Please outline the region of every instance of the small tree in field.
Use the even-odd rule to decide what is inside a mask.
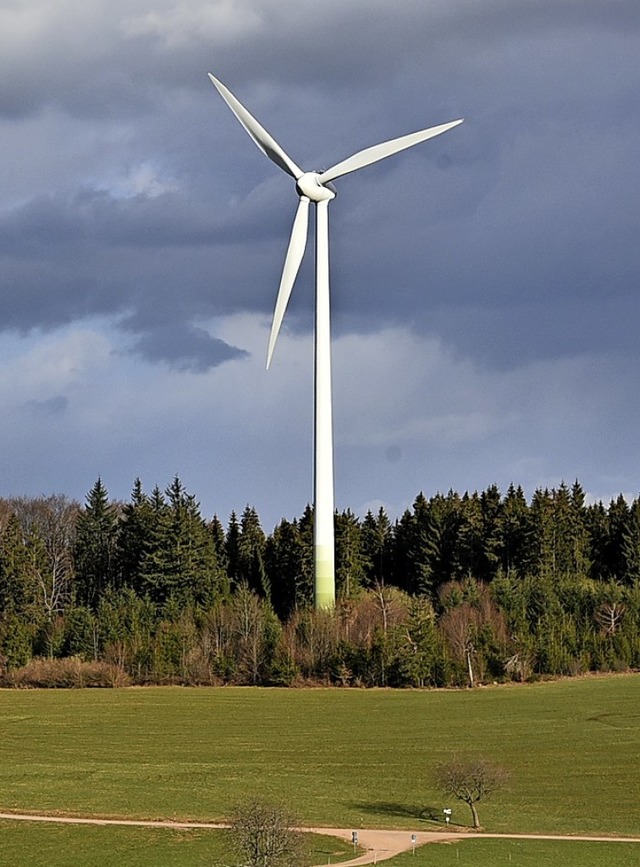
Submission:
[[[503,787],[508,779],[508,773],[505,768],[492,764],[483,757],[466,759],[460,758],[454,758],[437,766],[434,773],[435,782],[442,792],[466,803],[471,810],[474,829],[480,828],[476,803],[488,797],[495,791]]]
[[[237,807],[231,819],[230,824],[234,844],[242,858],[242,865],[248,867],[299,867],[304,861],[305,840],[304,834],[295,829],[297,824],[294,818],[284,806],[263,801],[255,798]]]

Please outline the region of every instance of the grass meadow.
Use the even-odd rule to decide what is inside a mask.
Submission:
[[[470,818],[466,806],[445,802],[429,781],[433,764],[453,753],[481,753],[505,765],[512,772],[508,788],[479,807],[485,829],[504,832],[635,834],[640,833],[640,799],[637,794],[640,765],[640,676],[622,675],[463,691],[410,691],[334,689],[285,690],[241,688],[138,688],[118,690],[0,690],[0,810],[138,818],[223,820],[235,804],[252,795],[284,799],[306,825],[439,829],[443,806],[453,807],[453,824],[467,826]],[[150,851],[160,844],[181,858],[176,865],[211,863],[211,846],[221,835],[105,828],[59,828],[2,822],[0,826],[0,863],[25,865],[3,849],[14,837],[41,853],[49,836],[68,839],[64,846],[96,849],[96,863],[108,867],[103,840],[107,838]],[[505,853],[512,864],[571,863],[569,850],[583,851],[580,843],[543,845],[566,846],[559,857],[525,853],[543,844],[466,840],[455,846],[429,846],[387,864],[435,864],[499,864],[494,852]],[[626,847],[637,860],[624,862],[624,849],[614,848],[617,860],[574,861],[594,865],[640,863],[640,852],[630,844],[588,844],[590,854],[611,847]],[[138,856],[128,862],[122,853],[117,864],[174,864],[168,857]],[[92,861],[46,860],[46,864],[88,864]],[[208,861],[197,861],[199,846],[206,850]]]
[[[234,863],[226,832],[196,831],[183,832],[160,829],[135,828],[111,826],[72,826],[2,820],[0,824],[0,864],[15,867],[106,867],[206,867]]]
[[[409,852],[383,863],[388,867],[553,867],[558,864],[564,867],[637,867],[640,862],[640,843],[608,843],[573,841],[556,841],[479,840],[475,839],[452,844],[429,844],[416,850],[415,857]]]
[[[0,864],[7,867],[221,867],[238,863],[229,832],[212,830],[179,830],[108,826],[80,826],[0,820]],[[309,835],[309,853],[308,864],[335,864],[353,855],[353,848],[349,843],[321,835]]]
[[[119,827],[71,826],[0,820],[0,864],[15,867],[161,867],[224,867],[238,862],[227,832],[201,830],[185,831]],[[429,844],[416,849],[415,856],[410,852],[381,863],[393,867],[520,867],[544,867],[561,864],[566,867],[636,867],[640,861],[640,844],[569,841],[556,842],[546,841],[488,840],[469,839],[454,843]],[[352,845],[314,834],[308,864],[334,864],[353,856]]]

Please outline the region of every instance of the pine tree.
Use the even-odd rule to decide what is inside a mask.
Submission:
[[[130,505],[123,509],[123,524],[120,535],[123,582],[134,589],[136,593],[142,597],[146,595],[155,603],[162,603],[169,597],[171,589],[167,584],[167,577],[170,566],[169,561],[168,538],[170,530],[170,511],[158,486],[154,487],[151,496],[144,494],[139,480],[136,480]]]
[[[171,550],[171,571],[178,596],[185,601],[207,606],[212,604],[219,595],[225,595],[229,592],[226,575],[218,566],[214,539],[201,516],[199,504],[194,496],[185,491],[180,480],[176,477],[167,492],[171,514],[171,528],[170,532]]]
[[[570,575],[575,574],[574,540],[573,536],[575,516],[575,512],[568,487],[563,480],[557,490],[552,490],[552,523],[553,571],[555,575]]]
[[[359,587],[363,584],[369,565],[363,552],[362,529],[358,518],[349,509],[344,512],[335,514],[336,571],[336,593],[339,598],[349,598],[356,594]]]
[[[236,512],[232,511],[230,517],[226,536],[225,545],[227,568],[227,573],[232,587],[235,588],[239,581],[239,549],[240,527],[237,517]]]
[[[436,627],[435,614],[432,604],[424,598],[416,597],[410,603],[406,625],[399,630],[406,638],[404,645],[404,652],[401,657],[402,671],[407,684],[417,687],[434,686],[438,685],[438,670],[440,659],[438,633]]]
[[[541,576],[554,575],[556,566],[555,557],[555,536],[553,503],[552,496],[548,489],[537,489],[532,498],[529,513],[528,548],[526,558],[531,574]]]
[[[521,486],[515,487],[511,483],[503,502],[502,517],[502,538],[501,557],[502,567],[508,576],[513,572],[522,577],[528,569],[527,550],[529,542],[528,538],[529,526],[529,508]]]
[[[609,535],[606,547],[605,561],[607,575],[612,578],[623,580],[626,570],[626,564],[623,552],[624,548],[624,538],[627,531],[629,518],[629,506],[621,493],[615,501],[611,501],[608,511]]]
[[[142,566],[145,561],[150,547],[153,530],[156,518],[149,497],[144,493],[141,480],[137,477],[133,486],[130,502],[122,507],[119,517],[118,544],[117,557],[118,582],[120,586],[130,587],[144,596]]]
[[[255,508],[247,505],[241,517],[238,544],[238,558],[237,569],[239,581],[247,584],[249,590],[256,593],[262,597],[270,598],[270,588],[267,578],[264,560],[266,540]]]
[[[0,538],[0,616],[11,613],[23,616],[35,605],[35,594],[34,577],[29,565],[29,553],[26,545],[23,531],[20,523],[14,514],[10,514]]]
[[[365,561],[368,565],[366,571],[365,584],[370,587],[379,584],[389,583],[392,577],[393,538],[391,524],[384,508],[380,507],[375,517],[369,509],[365,516],[362,526],[362,544]]]
[[[587,520],[587,512],[585,504],[585,493],[577,479],[571,488],[570,501],[571,505],[570,524],[570,533],[572,549],[572,572],[577,576],[587,576],[590,572],[592,563],[590,557],[590,543]]]
[[[421,492],[416,498],[413,505],[413,513],[404,513],[401,532],[404,537],[401,541],[405,562],[404,566],[405,570],[402,580],[403,586],[409,593],[429,593],[434,585],[434,575],[439,561],[441,537],[440,528],[433,515],[429,503]]]
[[[114,586],[116,573],[118,518],[116,508],[109,503],[108,493],[99,477],[87,497],[85,509],[78,515],[76,526],[75,559],[75,590],[77,603],[95,610],[101,596],[107,587]]]
[[[607,550],[609,535],[609,517],[602,501],[598,501],[586,508],[585,517],[585,524],[589,541],[588,556],[590,564],[590,576],[597,580],[606,580],[609,576],[607,562]]]
[[[460,505],[460,520],[458,530],[454,564],[455,574],[460,579],[469,576],[481,577],[483,572],[483,565],[484,531],[481,498],[475,492],[471,495],[464,493]]]
[[[499,489],[496,485],[492,485],[480,495],[480,503],[482,519],[482,553],[478,578],[485,581],[491,581],[495,576],[500,563],[503,540],[503,532],[504,510]]]
[[[624,561],[624,570],[620,578],[625,584],[631,585],[640,582],[640,498],[636,498],[631,505],[622,535],[621,543],[622,549],[622,557]]]
[[[275,528],[273,533],[267,541],[265,552],[265,565],[271,592],[271,600],[275,610],[282,619],[287,619],[292,613],[313,603],[313,583],[307,569],[308,565],[303,541],[297,520],[290,522],[284,519]]]
[[[428,518],[433,537],[437,542],[431,561],[431,589],[432,595],[436,593],[439,587],[450,580],[452,576],[458,572],[468,575],[469,569],[468,565],[462,569],[459,561],[460,539],[464,532],[463,528],[464,520],[463,514],[465,497],[461,498],[456,492],[450,490],[445,496],[439,493],[430,498],[428,505]]]
[[[208,526],[212,536],[218,568],[223,572],[228,580],[228,571],[229,563],[226,544],[226,537],[223,525],[216,513]]]

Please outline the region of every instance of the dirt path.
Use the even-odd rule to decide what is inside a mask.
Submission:
[[[377,830],[358,830],[358,841],[360,846],[367,850],[363,855],[346,862],[341,862],[340,867],[353,867],[385,860],[412,848],[412,834],[416,835],[416,845],[421,846],[429,843],[458,842],[473,838],[518,839],[525,840],[577,841],[605,842],[627,842],[640,844],[640,837],[617,837],[574,835],[514,834],[502,834],[479,832],[449,832]],[[306,829],[351,841],[351,830],[330,828]]]
[[[444,832],[428,832],[369,829],[358,829],[358,845],[366,850],[363,854],[351,860],[344,862],[340,862],[340,867],[354,867],[388,859],[412,848],[412,834],[416,835],[416,847],[431,842],[443,842],[463,836]],[[321,834],[331,835],[348,841],[352,840],[352,830],[329,828],[314,828],[309,830]],[[317,867],[325,867],[324,864]]]
[[[362,855],[346,862],[341,862],[341,867],[353,867],[385,860],[412,848],[412,835],[415,835],[415,845],[420,846],[430,843],[459,841],[474,838],[568,841],[614,842],[640,843],[640,837],[618,837],[574,835],[518,834],[503,834],[479,832],[423,831],[367,829],[358,829],[358,845],[366,850]],[[68,824],[101,825],[110,825],[178,829],[222,829],[229,827],[223,823],[141,820],[111,819],[24,814],[0,812],[0,819]],[[304,828],[303,831],[333,836],[351,842],[353,829],[324,828]]]

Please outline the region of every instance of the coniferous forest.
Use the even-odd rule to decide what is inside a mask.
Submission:
[[[196,500],[176,477],[167,489],[145,492],[137,479],[129,503],[112,502],[101,480],[96,481],[83,506],[61,495],[0,500],[0,684],[12,686],[108,686],[147,683],[392,686],[396,687],[459,686],[640,667],[640,498],[629,505],[622,495],[608,503],[587,504],[580,483],[536,491],[529,502],[520,487],[511,486],[503,495],[494,485],[480,493],[420,495],[399,519],[391,521],[383,509],[360,518],[348,510],[335,515],[337,603],[334,612],[313,611],[312,507],[295,520],[282,520],[268,536],[250,505],[226,521],[204,519]]]

